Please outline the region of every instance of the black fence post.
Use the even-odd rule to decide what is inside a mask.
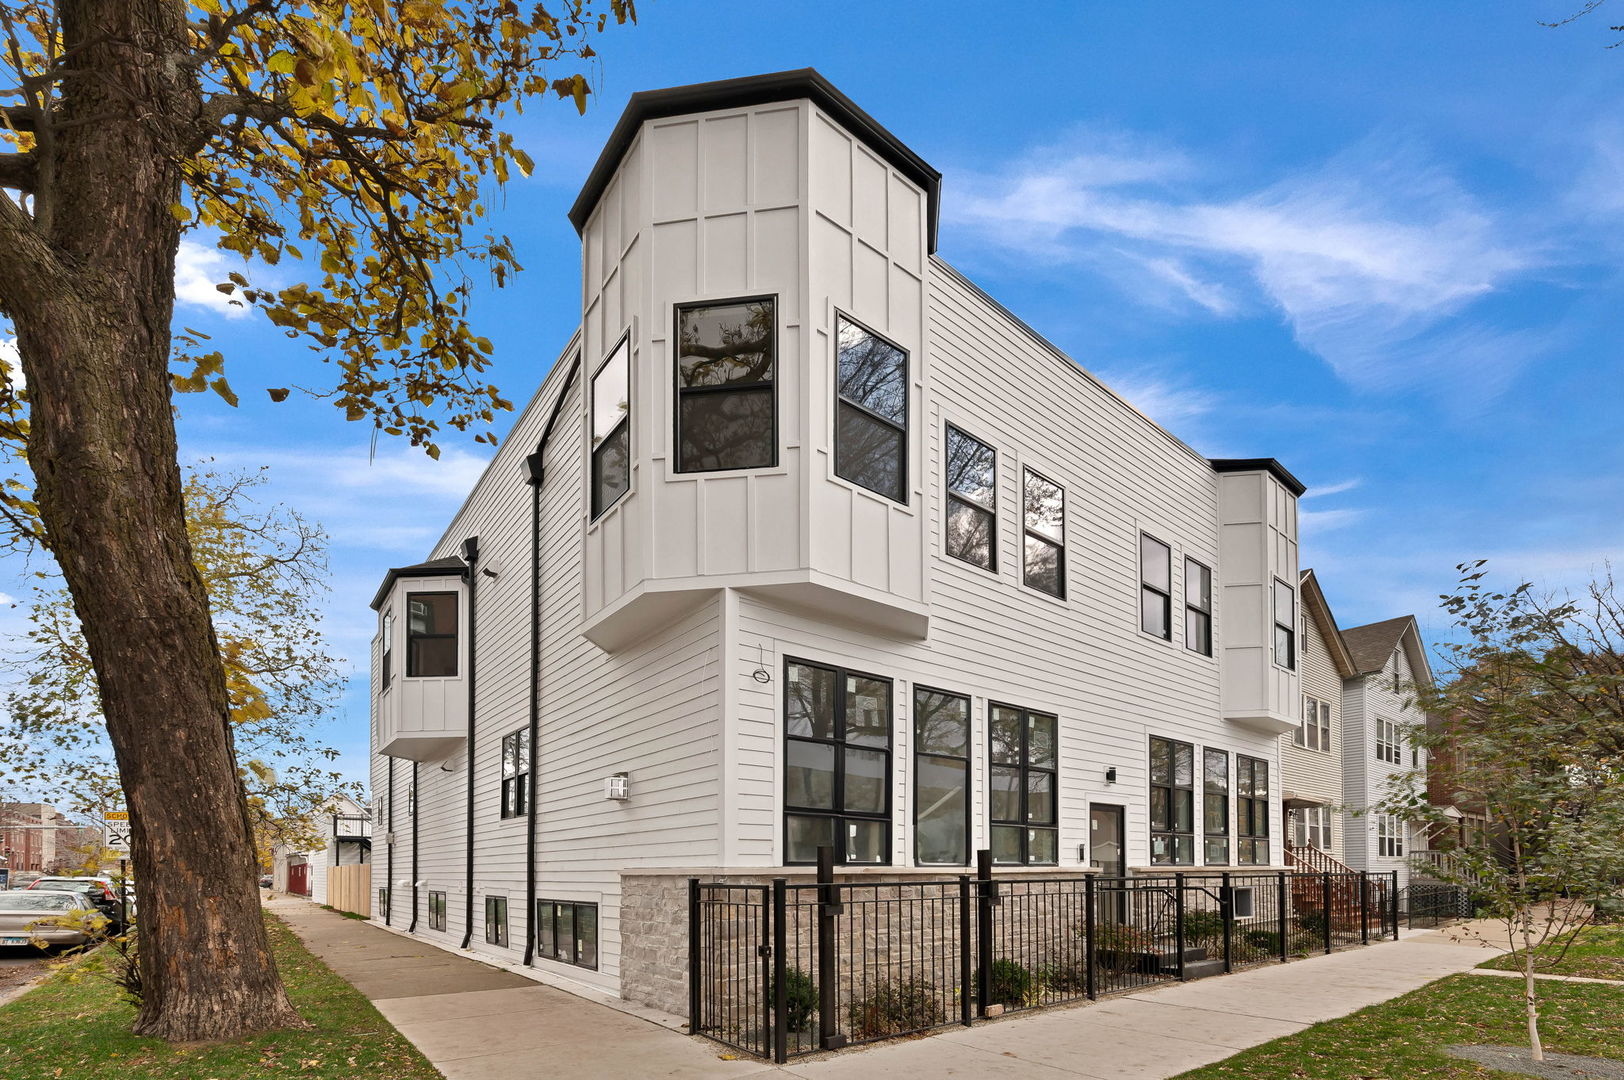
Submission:
[[[819,1027],[821,1048],[827,1050],[837,1049],[846,1045],[847,1039],[838,1029],[838,972],[836,950],[837,924],[842,908],[833,874],[833,851],[831,846],[819,846],[817,850],[817,879],[819,886],[818,949],[819,992]]]
[[[787,879],[775,877],[772,888],[772,925],[773,1053],[775,1062],[781,1064],[787,1062],[787,1021],[788,1017],[786,955],[787,951]]]
[[[701,1026],[701,925],[700,882],[698,878],[689,878],[689,1029],[691,1034],[698,1034]]]
[[[1278,875],[1276,900],[1278,912],[1279,959],[1283,963],[1288,962],[1289,956],[1288,938],[1289,934],[1288,899],[1287,873],[1279,870]]]
[[[1090,1000],[1097,1000],[1095,939],[1096,878],[1091,875],[1085,879],[1084,949],[1085,953],[1085,995]]]
[[[1180,981],[1186,981],[1185,962],[1185,877],[1183,872],[1175,872],[1175,930],[1176,968],[1177,976]]]
[[[1331,878],[1330,873],[1321,873],[1321,882],[1322,904],[1324,916],[1323,939],[1323,951],[1329,955],[1333,950],[1332,924],[1333,920]]]
[[[1368,923],[1369,909],[1369,872],[1361,872],[1359,876],[1360,894],[1360,902],[1361,944],[1368,945],[1370,940]]]
[[[1391,873],[1391,898],[1390,902],[1392,927],[1394,940],[1398,940],[1399,932],[1398,920],[1399,916],[1399,898],[1398,871],[1394,869]]]
[[[972,923],[971,880],[968,875],[959,875],[959,943],[960,1023],[968,1027],[973,1023],[972,1008]]]
[[[990,849],[982,849],[977,852],[978,918],[977,950],[978,969],[976,974],[977,992],[977,1014],[985,1017],[990,1003],[993,943],[993,905],[996,901],[996,887],[992,880],[992,855]]]
[[[1222,881],[1220,889],[1220,911],[1223,927],[1222,945],[1223,949],[1223,970],[1227,974],[1233,971],[1233,931],[1234,927],[1233,896],[1230,872],[1226,871],[1222,873]]]

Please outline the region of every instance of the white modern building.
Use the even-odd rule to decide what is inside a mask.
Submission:
[[[370,810],[347,796],[337,795],[327,801],[310,820],[311,842],[300,844],[278,843],[272,846],[272,887],[275,891],[307,897],[318,904],[329,904],[328,876],[331,867],[370,864],[372,856],[372,823]]]
[[[1284,867],[1280,737],[1300,726],[1297,499],[1304,488],[1274,459],[1208,460],[1152,422],[936,254],[939,173],[816,73],[806,70],[635,94],[570,213],[582,239],[581,320],[539,388],[426,562],[389,570],[373,601],[373,781],[378,825],[375,882],[393,893],[376,918],[430,941],[524,967],[551,982],[682,1011],[687,880],[807,875],[820,844],[852,875],[960,874],[985,847],[1004,873]]]

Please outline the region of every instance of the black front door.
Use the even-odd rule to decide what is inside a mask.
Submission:
[[[1100,804],[1090,804],[1089,855],[1090,865],[1100,870],[1103,877],[1123,877],[1126,870],[1124,841],[1125,837],[1124,807],[1118,805]]]

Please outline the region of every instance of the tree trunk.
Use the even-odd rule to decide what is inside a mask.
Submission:
[[[183,47],[186,5],[175,0],[65,0],[60,5],[64,42],[77,58],[61,92],[61,118],[51,151],[52,186],[39,194],[34,237],[0,217],[0,255],[36,260],[29,273],[0,273],[0,306],[13,320],[28,385],[31,415],[29,454],[41,517],[84,628],[131,818],[144,997],[134,1031],[175,1041],[215,1040],[302,1023],[283,990],[261,920],[249,816],[234,758],[226,687],[205,593],[187,538],[168,377],[174,270],[180,231],[170,208],[180,202],[182,140],[201,104],[194,78],[176,61]]]
[[[1524,989],[1526,1021],[1532,1060],[1537,1062],[1545,1060],[1538,1023],[1539,1017],[1535,969],[1536,959],[1533,947],[1532,912],[1525,908],[1521,914],[1521,931],[1523,943],[1521,954],[1525,984]]]

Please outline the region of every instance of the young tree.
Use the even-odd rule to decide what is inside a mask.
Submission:
[[[1409,734],[1440,773],[1432,787],[1451,803],[1485,819],[1486,828],[1465,838],[1427,872],[1470,890],[1517,956],[1523,980],[1528,1037],[1533,1060],[1543,1060],[1537,971],[1543,960],[1559,957],[1591,918],[1596,901],[1615,896],[1624,882],[1624,612],[1610,575],[1591,584],[1579,600],[1541,600],[1527,583],[1503,593],[1484,585],[1483,561],[1462,565],[1459,589],[1441,599],[1462,633],[1458,641],[1440,643],[1448,675],[1432,689],[1415,688],[1434,723]],[[1429,805],[1424,769],[1400,776],[1380,809],[1433,830],[1451,826],[1444,806]]]
[[[469,329],[470,271],[483,268],[499,285],[518,265],[508,240],[479,231],[485,186],[530,163],[495,122],[525,99],[550,90],[584,107],[587,80],[570,68],[592,56],[589,33],[632,16],[629,0],[594,13],[588,0],[559,0],[556,9],[482,0],[0,0],[0,190],[0,292],[0,311],[13,325],[27,387],[27,418],[7,411],[8,431],[24,438],[35,490],[0,498],[15,517],[34,504],[82,625],[133,826],[133,855],[138,889],[146,920],[138,1033],[178,1040],[216,1039],[301,1022],[281,987],[263,928],[254,878],[252,828],[235,763],[228,688],[186,531],[170,392],[208,388],[234,402],[221,357],[196,334],[171,335],[175,260],[182,229],[200,226],[226,250],[280,267],[293,284],[257,288],[247,267],[222,286],[334,365],[325,391],[350,420],[366,420],[434,451],[439,418],[461,429],[484,422],[507,403],[483,379],[491,344]]]
[[[337,669],[322,642],[320,602],[327,592],[324,533],[289,508],[258,504],[253,494],[265,481],[264,471],[225,475],[205,466],[189,469],[184,489],[189,543],[208,594],[227,686],[235,747],[246,759],[240,767],[259,849],[298,829],[332,793],[359,794],[329,767],[337,752],[316,742],[314,728],[327,715],[341,686]],[[92,662],[69,595],[57,575],[42,573],[27,608],[29,627],[6,666],[19,688],[7,695],[5,717],[0,722],[0,781],[25,787],[44,799],[97,820],[103,811],[123,808],[120,784],[98,698]]]

